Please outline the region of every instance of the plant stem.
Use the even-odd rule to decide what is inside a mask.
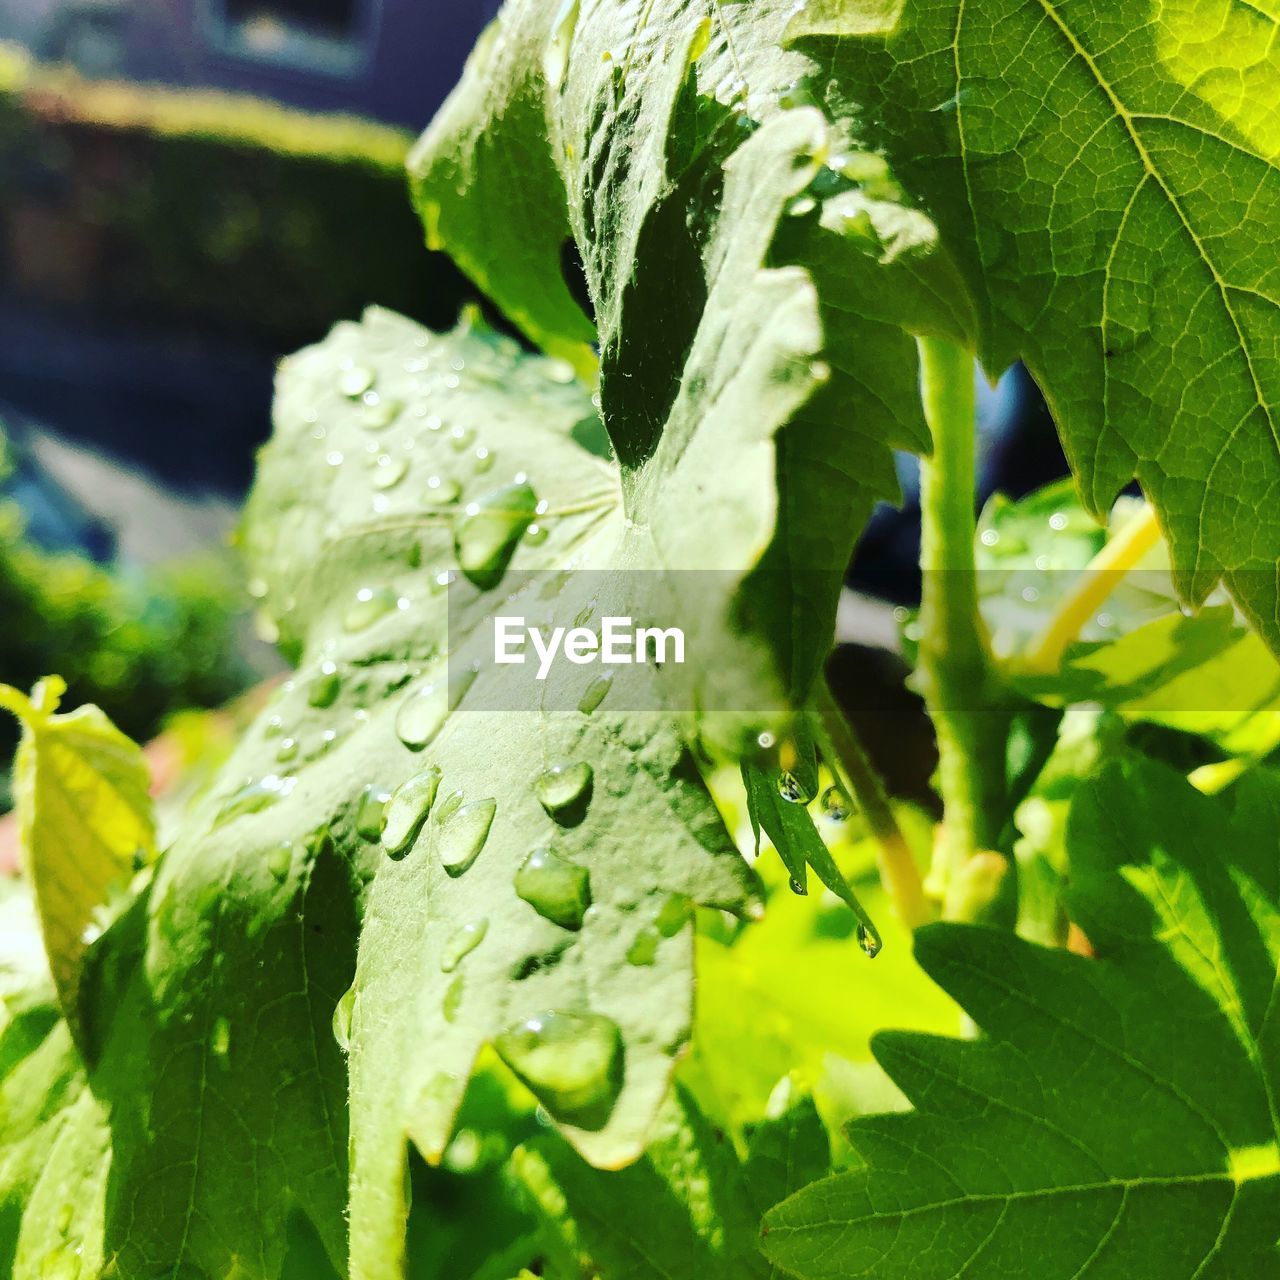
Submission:
[[[1160,534],[1153,506],[1146,504],[1102,548],[1092,560],[1071,590],[1058,605],[1041,635],[1030,646],[1020,668],[1030,674],[1052,674],[1058,671],[1065,650],[1079,635],[1084,626],[1111,594],[1124,576],[1157,544]]]
[[[922,689],[937,734],[944,819],[935,854],[934,877],[941,897],[975,854],[995,848],[1003,821],[1008,710],[992,673],[985,630],[979,611],[975,556],[975,401],[973,361],[967,350],[943,339],[925,338],[920,341],[924,411],[933,436],[933,455],[921,465],[922,573],[919,662]]]
[[[916,860],[900,828],[883,784],[855,731],[842,712],[824,678],[817,686],[817,707],[824,736],[824,753],[841,786],[862,812],[878,849],[877,861],[883,885],[901,921],[911,930],[932,919],[933,913],[926,898]]]

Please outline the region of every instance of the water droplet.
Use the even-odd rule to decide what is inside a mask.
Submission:
[[[549,530],[546,525],[535,523],[530,525],[525,535],[525,541],[528,545],[539,546],[546,542],[549,536]]]
[[[282,882],[287,878],[293,865],[295,846],[290,842],[283,842],[269,851],[266,860],[267,869],[276,881]]]
[[[639,931],[628,948],[626,958],[629,963],[635,966],[652,966],[655,962],[660,939],[658,933],[654,929],[644,928]]]
[[[807,896],[808,892],[807,886],[804,881],[796,877],[792,877],[789,882],[789,886],[792,892],[798,896]]]
[[[400,458],[394,459],[383,455],[374,469],[372,476],[372,485],[376,490],[385,491],[394,487],[402,481],[408,470],[408,459]]]
[[[433,475],[427,480],[427,501],[442,505],[451,504],[457,501],[461,493],[461,488],[458,482],[452,479]]]
[[[462,805],[447,817],[438,834],[438,846],[441,862],[448,874],[456,877],[467,871],[477,858],[488,836],[496,808],[495,800],[487,798]]]
[[[868,958],[873,959],[879,954],[882,948],[882,940],[874,931],[865,924],[860,922],[857,927],[856,934],[858,943]]]
[[[605,699],[612,685],[613,679],[612,673],[605,673],[594,678],[588,685],[578,703],[578,710],[585,714],[592,714]]]
[[[460,568],[470,581],[482,590],[489,590],[500,581],[523,534],[532,521],[537,499],[531,487],[524,483],[503,486],[468,506],[455,531],[455,548]]]
[[[321,709],[329,707],[336,701],[341,689],[341,679],[333,662],[327,661],[321,665],[320,673],[311,683],[308,694],[308,702],[313,708]]]
[[[1064,513],[1058,512],[1050,516],[1048,523],[1051,529],[1055,531],[1062,531],[1068,526],[1068,518]]]
[[[466,426],[454,426],[449,433],[449,441],[452,448],[456,451],[461,452],[470,446],[476,436],[473,428]]]
[[[338,381],[338,386],[341,393],[352,399],[357,399],[361,397],[373,386],[375,379],[374,373],[366,367],[356,366],[343,370],[340,374]]]
[[[381,838],[383,814],[390,795],[386,790],[371,785],[365,787],[358,805],[355,822],[357,833],[367,841],[377,841]]]
[[[478,474],[483,474],[491,470],[495,462],[495,458],[491,451],[482,446],[477,448],[474,455],[473,470]]]
[[[276,760],[281,763],[286,763],[296,758],[300,746],[294,737],[288,737],[281,741],[276,752]]]
[[[432,766],[415,775],[395,791],[387,802],[382,818],[381,840],[388,854],[394,857],[404,855],[415,840],[433,804],[441,778],[440,770]]]
[[[71,1248],[59,1247],[44,1255],[40,1267],[40,1280],[79,1280],[81,1273],[81,1260],[79,1248]]]
[[[273,805],[280,799],[288,795],[296,784],[296,778],[270,774],[247,784],[229,796],[223,803],[216,816],[215,825],[221,825],[235,818],[260,811]]]
[[[442,1004],[442,1012],[446,1021],[450,1023],[454,1022],[460,1007],[464,990],[464,975],[458,974],[452,981],[446,991]]]
[[[343,616],[343,628],[348,633],[355,633],[365,630],[397,607],[398,594],[389,588],[384,587],[379,589],[363,588],[357,592],[355,601],[347,610]]]
[[[792,773],[785,771],[778,776],[777,786],[778,792],[781,798],[790,803],[802,804],[807,803],[811,797],[807,796],[805,790],[799,781]]]
[[[349,1052],[356,992],[354,986],[346,991],[335,1008],[332,1021],[333,1035],[340,1049],[345,1053]]]
[[[674,936],[682,930],[691,918],[693,909],[691,901],[683,894],[671,893],[664,901],[655,919],[655,925],[661,936],[665,938]]]
[[[533,850],[525,859],[516,874],[514,884],[517,895],[532,906],[541,916],[567,929],[576,930],[581,927],[584,914],[591,903],[590,878],[587,868],[562,857],[549,848],[540,847]]]
[[[488,919],[483,917],[458,928],[445,944],[440,961],[441,970],[446,973],[453,972],[465,957],[483,941],[487,933],[489,925]]]
[[[396,400],[385,397],[370,397],[365,395],[365,403],[360,414],[362,426],[370,430],[381,430],[391,424],[400,414],[403,406]]]
[[[410,694],[401,705],[395,718],[395,731],[401,742],[412,751],[422,751],[432,742],[446,719],[449,710],[447,694],[445,689],[433,683],[426,685]]]
[[[831,785],[822,793],[821,804],[824,814],[830,819],[837,822],[846,821],[850,815],[850,807],[839,787]]]
[[[215,1056],[224,1059],[229,1051],[231,1033],[229,1020],[224,1016],[220,1016],[215,1020],[212,1030],[210,1041],[210,1047]]]
[[[521,1022],[496,1038],[493,1045],[504,1061],[555,1118],[589,1128],[599,1128],[605,1122],[621,1087],[623,1059],[622,1037],[617,1024],[602,1015],[549,1011]]]
[[[573,764],[556,764],[541,772],[535,784],[535,791],[538,801],[550,816],[555,817],[572,811],[588,799],[593,782],[593,769],[586,761]]]

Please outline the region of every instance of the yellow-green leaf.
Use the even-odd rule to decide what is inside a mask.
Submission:
[[[87,705],[68,713],[56,713],[66,682],[52,676],[36,685],[30,698],[7,686],[0,686],[0,705],[17,716],[24,727],[14,769],[14,789],[25,869],[33,885],[41,929],[60,1003],[73,1030],[77,1028],[77,997],[83,956],[101,927],[100,914],[114,891],[127,881],[137,858],[154,854],[154,826],[147,765],[139,747],[112,724],[98,707]]]

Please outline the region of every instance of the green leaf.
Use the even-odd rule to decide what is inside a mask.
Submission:
[[[1206,799],[1161,766],[1113,766],[1080,791],[1069,828],[1075,915],[1098,953],[1094,960],[1042,949],[995,930],[936,925],[918,935],[920,963],[967,1008],[984,1034],[975,1043],[884,1034],[876,1054],[917,1110],[855,1122],[850,1135],[868,1167],[813,1184],[767,1217],[766,1253],[797,1276],[929,1280],[972,1271],[1068,1279],[1184,1280],[1269,1274],[1275,1265],[1280,1189],[1277,963],[1280,959],[1280,884],[1274,850],[1280,838],[1280,780],[1253,774],[1224,799]]]
[[[808,868],[812,868],[821,883],[850,907],[858,919],[858,935],[864,951],[873,958],[883,945],[879,933],[833,858],[806,805],[783,797],[785,778],[779,770],[744,761],[741,774],[746,790],[748,812],[758,848],[761,830],[769,836],[790,875],[792,890],[802,896],[808,893]]]
[[[1202,0],[1158,0],[1124,15],[1106,1],[1005,0],[973,4],[813,0],[790,28],[795,47],[827,70],[837,111],[863,115],[868,138],[885,148],[898,176],[936,220],[977,301],[984,361],[995,371],[1021,356],[1047,394],[1089,507],[1100,516],[1131,477],[1139,479],[1170,535],[1181,590],[1199,602],[1222,577],[1273,649],[1280,648],[1280,600],[1273,566],[1280,554],[1280,522],[1274,497],[1280,476],[1280,386],[1274,351],[1280,341],[1280,279],[1270,247],[1280,226],[1280,80],[1274,55],[1276,17],[1263,6]]]
[[[1031,674],[1021,659],[1043,633],[1096,554],[1132,516],[1132,501],[1118,503],[1107,530],[1097,527],[1080,506],[1068,482],[1058,482],[1014,503],[997,494],[988,505],[978,528],[977,560],[982,613],[1006,679],[1022,694],[1056,706],[1091,702],[1115,711],[1129,723],[1144,721],[1209,738],[1224,752],[1246,756],[1266,754],[1280,738],[1280,667],[1264,643],[1221,598],[1188,617],[1178,607],[1167,545],[1161,541],[1121,577],[1106,575],[1107,598],[1083,626],[1055,672]]]
[[[61,1007],[74,1032],[81,1032],[79,993],[82,961],[87,948],[101,931],[110,899],[126,885],[134,870],[155,853],[154,818],[149,794],[150,772],[139,748],[113,725],[97,707],[83,706],[70,713],[56,713],[65,685],[55,677],[38,684],[30,699],[8,686],[0,686],[0,704],[20,718],[23,732],[13,771],[14,798],[19,818],[24,865],[33,887],[45,947]]]
[[[926,449],[913,332],[963,336],[972,326],[958,275],[940,253],[929,220],[901,206],[879,160],[848,151],[846,126],[825,120],[802,81],[815,69],[780,46],[792,6],[779,0],[706,8],[689,0],[550,6],[538,0],[510,0],[477,50],[464,79],[411,160],[417,200],[433,241],[445,247],[534,339],[555,352],[582,337],[562,284],[562,243],[570,235],[581,259],[599,340],[602,418],[631,481],[624,487],[629,516],[644,521],[657,486],[668,487],[667,459],[694,441],[688,475],[724,474],[721,432],[701,429],[708,413],[759,426],[739,433],[733,468],[743,494],[758,491],[764,476],[775,497],[740,529],[764,558],[741,607],[748,624],[768,635],[790,691],[803,698],[829,648],[840,581],[854,542],[875,500],[897,498],[892,448]],[[660,534],[669,562],[709,566],[696,522],[679,522]],[[508,201],[514,188],[538,207],[514,236],[494,236],[489,210]],[[688,511],[703,501],[697,483],[670,497]],[[738,362],[738,352],[773,349],[774,361]],[[764,180],[762,158],[789,156]]]
[[[575,442],[591,400],[546,360],[521,356],[510,342],[475,329],[437,338],[398,318],[375,313],[292,362],[281,379],[275,438],[267,450],[245,529],[268,612],[300,657],[300,673],[275,707],[298,780],[327,797],[322,813],[294,811],[294,826],[329,813],[340,848],[367,851],[369,884],[355,984],[339,1012],[339,1035],[350,1044],[352,1269],[355,1275],[391,1274],[400,1250],[406,1138],[439,1160],[476,1056],[488,1040],[534,1090],[576,1147],[596,1164],[617,1165],[638,1157],[691,1024],[692,901],[741,912],[754,902],[753,880],[694,771],[670,713],[621,704],[624,677],[593,711],[571,709],[594,683],[590,672],[562,664],[546,680],[546,712],[506,706],[486,618],[497,608],[528,608],[530,596],[572,615],[584,589],[600,614],[640,615],[655,567],[702,564],[687,545],[668,550],[666,536],[700,537],[719,572],[697,576],[698,610],[687,612],[689,663],[664,695],[678,700],[685,686],[769,666],[767,649],[728,627],[733,592],[759,553],[755,536],[740,538],[742,478],[705,473],[704,450],[742,427],[742,419],[709,412],[683,450],[656,461],[643,522],[623,518],[616,471]],[[432,586],[453,569],[476,512],[517,476],[536,494],[543,537],[517,539],[501,582],[454,588],[447,607]],[[359,459],[369,438],[407,470],[394,485],[373,491]],[[545,784],[575,777],[588,765],[575,807],[566,811]],[[397,816],[406,783],[422,798],[406,828]],[[377,824],[366,815],[385,801],[387,855],[376,847]],[[393,425],[368,428],[387,404],[401,407]],[[744,158],[772,169],[776,154],[764,145]],[[746,169],[753,199],[768,190],[761,171]],[[430,505],[431,494],[458,488],[459,504]],[[454,848],[464,814],[477,838]],[[449,683],[475,659],[482,669],[471,681]],[[680,497],[695,482],[703,490],[693,510]],[[336,726],[345,736],[326,752],[323,731]],[[743,655],[728,674],[716,671],[725,653]],[[428,733],[405,723],[430,710]],[[294,792],[265,813],[293,809]]]
[[[596,1171],[582,1164],[565,1144],[552,1137],[540,1138],[516,1151],[512,1169],[543,1215],[546,1229],[579,1264],[580,1274],[631,1280],[735,1280],[742,1276],[766,1280],[779,1274],[757,1251],[757,1222],[768,1206],[826,1171],[829,1160],[828,1140],[811,1101],[795,1101],[759,1125],[750,1136],[745,1157],[740,1159],[726,1135],[714,1130],[683,1090],[677,1092],[664,1107],[644,1160],[620,1172]]]

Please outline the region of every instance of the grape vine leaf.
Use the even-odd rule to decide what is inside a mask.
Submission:
[[[1280,959],[1280,778],[1256,771],[1221,798],[1204,798],[1176,774],[1144,760],[1111,765],[1078,792],[1069,824],[1073,914],[1098,952],[1095,960],[1041,948],[993,929],[934,925],[917,936],[922,965],[969,1011],[984,1034],[975,1043],[887,1033],[875,1042],[877,1056],[917,1109],[911,1113],[855,1121],[849,1132],[867,1167],[815,1183],[766,1216],[765,1252],[790,1272],[805,1277],[937,1280],[974,1271],[1068,1279],[1184,1280],[1269,1274],[1275,1268],[1280,1222],[1280,1156],[1277,964]]]
[[[902,206],[878,159],[846,153],[847,127],[824,116],[802,81],[814,68],[781,46],[791,6],[778,0],[707,8],[690,0],[550,6],[533,0],[510,0],[478,47],[459,86],[411,156],[415,196],[433,241],[450,252],[529,335],[552,351],[582,339],[578,312],[567,311],[563,247],[569,241],[580,260],[599,344],[601,415],[628,474],[627,503],[640,502],[648,485],[664,482],[664,457],[691,436],[688,408],[709,398],[748,417],[759,407],[736,395],[726,354],[741,348],[763,316],[793,310],[812,325],[807,363],[797,363],[793,384],[804,389],[751,464],[775,473],[779,519],[743,607],[755,629],[767,630],[792,693],[802,699],[829,648],[841,575],[874,501],[898,497],[892,448],[926,451],[929,440],[920,410],[914,333],[941,333],[964,340],[973,326],[966,295],[927,218]],[[808,138],[794,153],[798,180],[784,218],[744,224],[730,237],[722,197],[727,177],[754,133],[785,130]],[[767,288],[729,297],[715,279],[736,260],[766,258],[775,268]],[[497,234],[489,210],[515,186],[540,209],[519,235]]]
[[[996,371],[1020,355],[1046,393],[1089,508],[1100,516],[1132,476],[1154,502],[1169,533],[1181,591],[1200,602],[1222,578],[1274,650],[1280,649],[1280,508],[1275,501],[1280,475],[1280,269],[1270,248],[1280,231],[1280,60],[1276,53],[1277,14],[1267,5],[1157,0],[1120,10],[1106,1],[1004,0],[984,4],[809,0],[790,28],[794,46],[826,69],[840,111],[861,111],[867,138],[886,149],[897,176],[935,219],[977,302],[984,361]]]
[[[276,425],[245,526],[266,609],[301,663],[287,700],[289,769],[303,778],[322,739],[303,749],[293,725],[358,723],[337,788],[347,811],[333,833],[345,848],[379,804],[396,813],[398,787],[439,769],[431,815],[416,813],[422,834],[406,857],[377,857],[365,908],[356,978],[338,1028],[350,1045],[352,1274],[392,1275],[399,1256],[406,1138],[439,1159],[477,1052],[492,1040],[587,1158],[608,1167],[637,1158],[691,1025],[692,901],[742,912],[755,900],[754,880],[697,779],[670,711],[614,708],[619,689],[592,710],[506,711],[492,697],[498,670],[487,660],[464,692],[448,691],[448,675],[493,644],[481,620],[497,609],[525,610],[534,578],[542,598],[572,592],[575,575],[595,582],[600,614],[631,615],[651,568],[716,566],[716,574],[695,574],[703,599],[686,613],[690,679],[743,672],[769,661],[762,643],[730,625],[733,597],[769,539],[757,531],[772,514],[770,467],[708,468],[716,451],[745,459],[765,425],[738,409],[740,395],[787,416],[793,341],[810,330],[784,307],[732,365],[737,384],[688,405],[698,430],[659,454],[626,519],[619,494],[631,476],[576,443],[592,407],[587,388],[566,382],[556,361],[520,355],[514,344],[475,327],[441,338],[380,312],[291,362],[281,378]],[[474,514],[493,510],[485,496],[524,484],[537,491],[539,538],[520,538],[505,573],[471,594],[430,597],[433,585],[458,567]],[[794,155],[811,137],[807,118],[760,132],[739,155],[723,197],[729,226],[771,225],[797,182]],[[584,812],[565,822],[539,798],[539,777],[556,764],[591,766]],[[546,903],[520,883],[525,860],[544,845],[579,879],[569,902]],[[715,286],[740,296],[770,285],[771,272],[750,258],[729,256]],[[486,812],[478,845],[452,860],[452,824],[472,808],[448,817],[454,793]],[[563,1083],[565,1057],[598,1065],[598,1080]],[[565,664],[547,680],[594,684],[593,673]],[[543,1036],[576,1036],[576,1053],[544,1053]],[[405,729],[424,708],[432,713],[428,733]]]
[[[830,1160],[829,1142],[811,1100],[793,1100],[753,1129],[741,1158],[727,1135],[714,1129],[683,1090],[678,1089],[665,1105],[643,1160],[620,1172],[596,1171],[582,1164],[564,1143],[547,1135],[524,1145],[512,1155],[512,1170],[542,1215],[546,1230],[571,1260],[573,1274],[625,1277],[629,1280],[769,1280],[781,1274],[758,1252],[756,1227],[763,1210],[825,1172]]]
[[[62,1010],[75,1033],[80,1031],[78,1000],[82,959],[91,939],[100,932],[111,897],[123,889],[136,867],[155,853],[155,824],[149,792],[150,772],[139,748],[95,707],[86,705],[68,713],[56,713],[65,685],[55,677],[39,683],[30,698],[7,686],[0,686],[0,705],[19,717],[23,729],[13,771],[14,797],[19,816],[24,867],[34,891],[45,946]]]

